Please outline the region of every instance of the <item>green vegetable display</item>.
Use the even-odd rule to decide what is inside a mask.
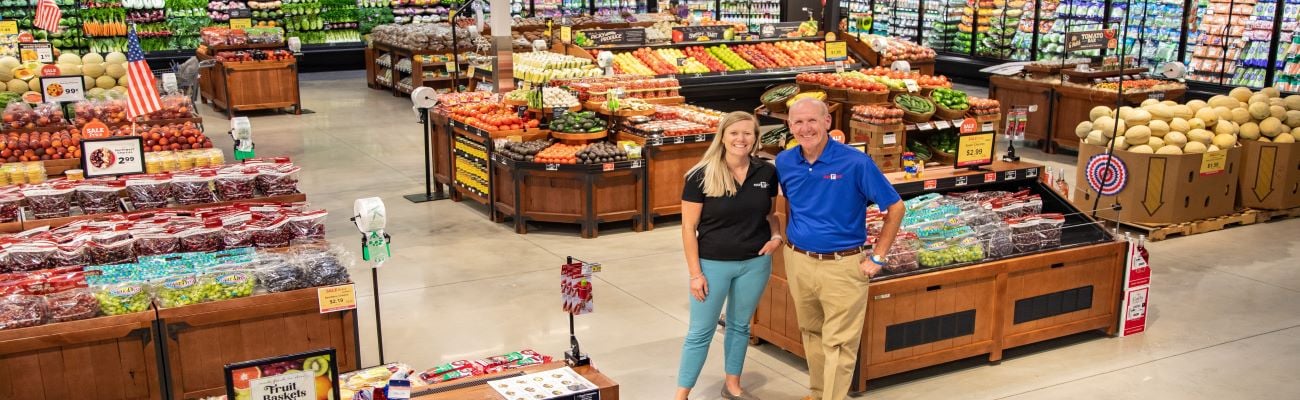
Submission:
[[[967,100],[967,94],[964,92],[947,88],[936,88],[931,93],[930,97],[939,105],[949,110],[965,110],[969,108]]]
[[[918,114],[924,114],[934,112],[934,104],[923,98],[918,96],[907,94],[901,94],[895,98],[894,103],[903,110]]]
[[[762,96],[761,101],[765,103],[771,103],[784,100],[792,96],[797,93],[798,89],[796,86],[790,85],[783,85],[767,92]]]
[[[913,152],[920,161],[927,161],[933,156],[928,148],[918,140],[909,138],[907,144],[908,151]]]
[[[957,133],[950,131],[936,133],[931,135],[928,141],[929,146],[940,152],[952,154],[956,152],[958,142]]]
[[[573,112],[566,111],[558,118],[550,122],[550,129],[558,132],[577,133],[592,133],[599,132],[605,129],[605,121],[597,117],[595,113],[591,111]]]

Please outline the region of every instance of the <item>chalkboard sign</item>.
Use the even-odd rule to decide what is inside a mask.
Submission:
[[[760,36],[765,39],[771,38],[790,37],[792,33],[798,32],[801,22],[782,22],[780,23],[764,24],[760,26]],[[797,33],[793,37],[799,37]]]
[[[1105,49],[1114,49],[1117,45],[1117,41],[1114,29],[1107,29],[1103,30],[1097,30],[1074,32],[1067,33],[1065,43],[1066,51],[1076,51]]]
[[[640,46],[645,44],[646,33],[644,28],[629,28],[627,29],[587,30],[583,32],[591,42],[593,46],[622,45],[633,45]]]
[[[731,27],[725,25],[715,25],[711,26],[685,26],[673,28],[673,42],[680,42],[700,41],[700,37],[707,38],[704,40],[713,41],[724,40],[725,31]]]

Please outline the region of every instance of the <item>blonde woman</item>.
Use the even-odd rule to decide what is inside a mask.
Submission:
[[[683,348],[676,399],[687,399],[705,361],[720,313],[726,304],[726,333],[724,345],[726,379],[722,392],[723,399],[753,399],[739,384],[750,333],[750,320],[767,283],[771,268],[770,255],[783,243],[774,211],[774,199],[778,192],[778,181],[775,167],[753,156],[760,147],[757,120],[753,115],[743,112],[733,112],[722,117],[718,132],[701,161],[687,173],[682,198],[682,239],[688,267],[691,298],[689,327]]]

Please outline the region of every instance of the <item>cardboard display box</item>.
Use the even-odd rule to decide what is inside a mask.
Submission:
[[[1239,184],[1239,205],[1243,207],[1274,210],[1300,207],[1300,143],[1267,143],[1250,140],[1242,142],[1243,158]]]
[[[902,146],[894,146],[890,147],[880,148],[867,147],[867,153],[881,171],[881,172],[886,173],[901,171],[901,155],[903,151]]]
[[[1215,154],[1164,155],[1131,153],[1126,151],[1115,151],[1114,155],[1124,163],[1128,183],[1114,196],[1102,196],[1096,207],[1098,217],[1121,222],[1147,224],[1175,224],[1231,214],[1236,210],[1237,187],[1242,168],[1242,148],[1232,148],[1222,154],[1221,167],[1203,166],[1203,161],[1214,158]],[[1086,174],[1088,163],[1092,157],[1106,152],[1105,147],[1080,143],[1075,194],[1072,200],[1076,207],[1086,212],[1093,209],[1099,193],[1090,188]],[[1117,203],[1120,209],[1114,210]]]
[[[851,130],[850,142],[865,142],[869,147],[876,148],[888,148],[897,146],[901,146],[906,143],[906,129],[904,125],[900,124],[891,126],[887,126],[868,124],[857,121],[850,122]]]

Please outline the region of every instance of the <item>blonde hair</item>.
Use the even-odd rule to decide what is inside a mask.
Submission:
[[[723,142],[724,134],[729,127],[739,122],[750,121],[754,127],[754,139],[749,154],[756,154],[761,147],[758,119],[753,115],[747,112],[737,111],[726,114],[721,118],[718,130],[712,142],[700,161],[684,175],[689,180],[690,176],[698,172],[702,174],[702,191],[708,197],[725,197],[734,195],[738,190],[734,177],[725,160],[726,153]]]

